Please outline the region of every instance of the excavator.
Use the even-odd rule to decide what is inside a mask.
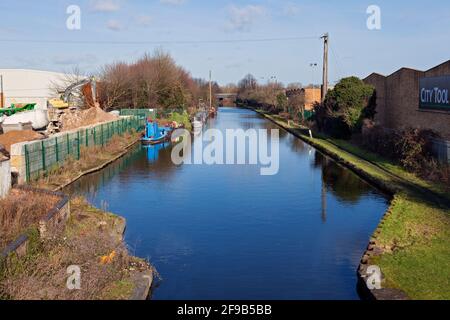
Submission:
[[[58,109],[62,109],[70,107],[71,98],[76,90],[81,89],[81,92],[84,99],[85,109],[93,107],[98,106],[97,101],[97,83],[95,77],[92,76],[74,83],[67,87],[62,94],[62,99],[53,99],[48,101],[54,108]]]
[[[63,109],[74,108],[90,109],[100,107],[97,97],[97,85],[95,77],[90,77],[76,82],[68,86],[61,94],[61,99],[57,99],[49,100],[49,104],[54,108],[49,109],[50,121],[46,131],[49,133],[59,132],[62,124],[61,118],[64,113]],[[73,106],[73,98],[77,90],[80,90],[81,94],[76,97],[78,101],[82,102],[84,106],[78,105]]]

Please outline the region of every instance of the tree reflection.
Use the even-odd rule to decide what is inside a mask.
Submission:
[[[357,175],[348,169],[344,168],[329,158],[318,152],[315,152],[313,166],[322,169],[322,182],[325,188],[325,192],[330,191],[341,201],[353,204],[357,203],[361,197],[369,193],[371,189],[369,185],[358,177]]]

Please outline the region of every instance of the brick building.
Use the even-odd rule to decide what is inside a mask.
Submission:
[[[288,97],[292,97],[296,96],[299,97],[299,100],[302,101],[304,109],[307,111],[312,111],[315,103],[320,103],[321,99],[321,87],[319,86],[310,86],[304,88],[287,90],[286,93]]]
[[[375,118],[376,123],[384,127],[392,129],[401,129],[409,127],[431,129],[438,133],[445,140],[436,142],[440,150],[436,152],[441,153],[440,158],[450,159],[450,107],[448,94],[450,85],[450,60],[426,71],[422,71],[406,68],[402,68],[388,76],[384,76],[377,73],[373,73],[363,80],[366,83],[374,86],[377,94],[377,114]],[[440,105],[425,105],[424,100],[426,91],[433,95],[434,90],[438,85],[443,83],[441,90],[444,94],[439,97]],[[431,83],[428,90],[424,90],[425,83]]]

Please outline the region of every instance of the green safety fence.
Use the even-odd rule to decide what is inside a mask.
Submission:
[[[121,116],[134,116],[142,118],[147,118],[151,117],[152,118],[156,118],[156,112],[155,110],[145,109],[120,109],[119,111]]]
[[[305,120],[309,120],[314,116],[315,112],[311,110],[305,110],[304,113],[304,118]]]
[[[102,124],[88,128],[65,134],[59,134],[54,137],[24,145],[24,149],[26,173],[26,181],[29,182],[47,173],[51,170],[57,168],[66,160],[70,157],[79,160],[81,147],[100,146],[105,146],[114,135],[121,135],[132,130],[139,131],[143,131],[145,124],[145,119],[133,116],[115,121]]]

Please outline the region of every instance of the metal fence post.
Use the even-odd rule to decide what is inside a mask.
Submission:
[[[96,126],[95,128],[94,126],[93,131],[94,145],[98,144],[97,143],[96,138]]]
[[[58,139],[59,138],[55,137],[55,143],[56,157],[56,161],[58,164],[59,160],[59,152]]]
[[[41,143],[41,147],[42,163],[42,167],[43,171],[46,171],[46,162],[45,145],[43,140]]]
[[[85,132],[85,139],[86,147],[90,146],[89,145],[89,140],[88,129],[86,129]]]
[[[30,161],[29,156],[28,145],[25,145],[25,157],[26,175],[26,182],[30,182]]]
[[[102,123],[101,125],[101,143],[103,147],[104,145],[104,128]]]
[[[80,131],[77,131],[77,160],[80,160]]]
[[[69,138],[69,134],[66,134],[67,151],[67,155],[70,155],[70,145]]]

